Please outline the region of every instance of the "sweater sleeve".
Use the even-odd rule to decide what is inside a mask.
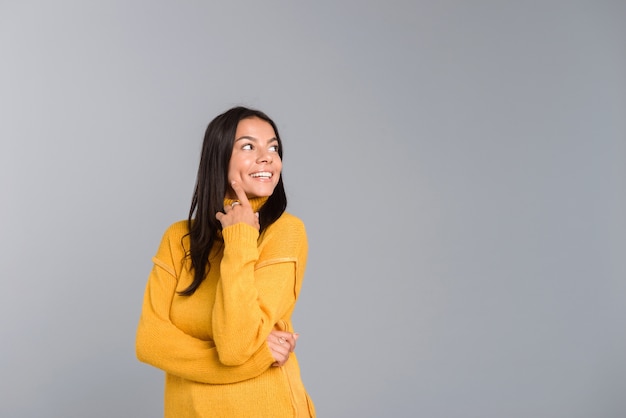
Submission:
[[[223,234],[225,246],[223,258],[220,266],[221,274],[217,287],[216,298],[212,314],[212,323],[213,335],[220,361],[225,365],[236,366],[248,363],[266,343],[266,338],[277,323],[293,310],[299,292],[308,250],[304,225],[297,218],[288,216],[283,222],[278,221],[265,231],[261,239],[262,244],[257,247],[258,230],[244,223],[235,224],[224,229]]]
[[[177,280],[173,266],[176,258],[172,253],[172,247],[167,232],[154,259],[155,263],[147,283],[136,339],[136,353],[139,360],[152,365],[167,372],[187,379],[204,383],[223,384],[238,382],[258,376],[269,368],[274,361],[270,351],[266,346],[260,346],[246,361],[236,366],[228,366],[220,362],[215,345],[212,341],[208,341],[196,338],[187,334],[174,325],[169,318],[170,307],[176,291]]]

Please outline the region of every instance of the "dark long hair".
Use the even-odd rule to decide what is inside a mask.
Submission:
[[[196,183],[188,219],[188,223],[190,242],[189,256],[193,273],[193,282],[179,294],[189,296],[193,294],[202,282],[210,269],[209,254],[217,239],[222,224],[215,217],[216,213],[223,210],[224,200],[228,185],[228,169],[231,156],[237,127],[239,122],[244,119],[256,117],[269,123],[274,130],[278,143],[278,153],[281,159],[283,154],[282,142],[275,124],[266,114],[260,111],[244,107],[235,107],[214,118],[208,126],[205,133]],[[278,183],[273,192],[259,212],[259,219],[261,232],[278,219],[286,209],[287,201],[281,173]]]

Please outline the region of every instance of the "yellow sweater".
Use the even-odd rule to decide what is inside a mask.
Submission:
[[[187,221],[177,222],[167,229],[154,259],[154,265],[148,281],[137,333],[136,348],[138,359],[165,371],[165,417],[177,418],[198,417],[269,417],[274,418],[315,417],[314,407],[302,384],[298,363],[294,352],[283,367],[271,367],[274,359],[265,340],[273,328],[293,332],[290,318],[300,291],[306,263],[308,247],[304,225],[298,218],[285,213],[261,234],[253,227],[243,223],[232,225],[222,231],[223,243],[215,244],[209,256],[211,267],[206,278],[192,296],[181,296],[176,293],[188,287],[193,278],[186,252],[189,248]],[[267,199],[250,199],[256,212]],[[233,202],[226,199],[225,205]]]

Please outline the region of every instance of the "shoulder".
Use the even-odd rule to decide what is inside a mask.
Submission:
[[[303,221],[297,217],[289,213],[285,212],[272,224],[265,229],[260,238],[260,249],[274,249],[282,253],[284,250],[293,251],[306,251],[308,246],[306,230]]]
[[[259,247],[261,259],[286,260],[290,260],[297,261],[296,265],[305,266],[308,252],[308,241],[305,226],[301,219],[289,213],[284,212],[277,221],[267,228],[262,237]]]
[[[268,231],[271,230],[275,232],[283,232],[300,233],[306,235],[305,226],[301,219],[288,212],[284,212],[273,224],[268,227]]]
[[[174,223],[169,226],[165,231],[163,235],[163,239],[171,240],[172,239],[180,241],[183,237],[189,233],[188,224],[188,220],[182,220]]]
[[[184,243],[189,240],[187,236],[189,232],[187,220],[181,220],[170,225],[163,234],[162,239],[157,254],[158,258],[166,257],[166,253],[176,257],[178,257],[186,253],[185,247],[189,247]]]

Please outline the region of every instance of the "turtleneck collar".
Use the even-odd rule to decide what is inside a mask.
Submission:
[[[256,197],[254,198],[250,198],[248,199],[252,208],[253,212],[258,212],[266,202],[268,199],[268,197]],[[233,199],[225,198],[224,201],[224,206],[230,205],[234,202],[238,200],[239,199]]]

